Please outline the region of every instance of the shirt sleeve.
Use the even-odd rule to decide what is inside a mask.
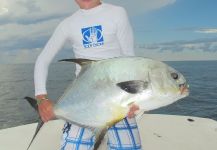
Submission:
[[[117,37],[119,41],[121,47],[122,55],[127,56],[132,56],[136,55],[134,53],[134,40],[133,31],[131,26],[125,9],[123,8],[120,9],[120,14],[117,25]]]
[[[35,64],[34,73],[34,79],[35,91],[35,95],[43,94],[47,94],[46,86],[46,82],[48,73],[48,69],[50,64],[55,56],[58,52],[63,46],[66,40],[67,40],[67,36],[65,32],[64,31],[64,24],[62,23],[60,23],[49,40],[44,48],[38,57]]]

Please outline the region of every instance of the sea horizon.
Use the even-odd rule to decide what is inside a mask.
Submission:
[[[206,59],[202,60],[197,59],[199,60],[161,60],[149,57],[144,57],[146,58],[148,58],[158,60],[164,62],[206,62],[213,61],[217,61],[217,60],[213,59],[213,60]],[[0,65],[19,65],[22,64],[20,65],[25,64],[35,64],[35,62],[19,62],[17,63],[0,63]],[[61,58],[57,60],[52,62],[51,64],[59,63],[63,63],[61,62],[59,62],[57,61],[63,59]],[[137,56],[139,57],[143,57],[144,56]],[[65,57],[64,59],[66,59]],[[76,59],[75,57],[74,59]]]
[[[193,116],[198,117],[209,118],[217,120],[217,116],[216,112],[217,108],[217,66],[217,60],[212,61],[208,60],[204,61],[164,61],[182,73],[186,78],[189,82],[190,88],[190,95],[182,100],[179,101],[171,105],[155,110],[148,112],[151,113],[164,114]],[[33,81],[34,63],[27,63],[23,64],[0,64],[0,68],[1,72],[0,77],[0,129],[31,123],[36,122],[38,118],[36,113],[24,99],[25,96],[34,96],[34,85]],[[72,65],[72,63],[61,63],[55,62],[50,65],[48,80],[47,83],[47,88],[50,98],[55,102],[62,94],[67,87],[72,81],[75,77],[75,65]]]

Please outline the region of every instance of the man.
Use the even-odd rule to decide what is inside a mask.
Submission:
[[[134,56],[133,45],[133,35],[131,27],[128,20],[127,14],[123,8],[109,4],[103,3],[99,0],[75,0],[78,5],[81,8],[71,16],[65,19],[59,24],[54,33],[39,56],[36,62],[34,75],[35,89],[35,94],[38,101],[39,114],[45,123],[54,117],[52,101],[47,98],[46,83],[49,65],[56,54],[59,51],[66,41],[69,41],[72,45],[74,53],[76,58],[83,58],[96,60],[122,56]],[[108,134],[108,143],[109,149],[116,149],[120,150],[129,149],[141,149],[141,144],[137,126],[134,116],[134,112],[139,109],[136,105],[132,104],[128,117],[109,129]],[[64,129],[61,147],[62,150],[69,150],[80,149],[84,150],[93,148],[94,140],[94,134],[89,130],[72,124],[66,123]],[[76,66],[76,76],[80,70],[79,66]]]

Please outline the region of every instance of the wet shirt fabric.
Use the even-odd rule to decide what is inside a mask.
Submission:
[[[87,10],[80,9],[69,17],[63,20],[58,26],[52,36],[39,56],[36,62],[35,67],[34,77],[35,87],[35,95],[43,94],[47,94],[46,87],[46,83],[48,71],[48,67],[52,60],[55,56],[61,49],[67,40],[71,44],[74,54],[76,58],[83,58],[96,60],[116,57],[121,56],[134,56],[133,45],[133,34],[127,15],[126,11],[122,7],[116,6],[110,4],[102,3],[102,4],[94,8]],[[79,67],[75,73],[78,74],[79,71]]]

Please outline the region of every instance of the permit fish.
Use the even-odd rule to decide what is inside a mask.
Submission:
[[[116,123],[126,117],[130,109],[131,103],[139,106],[141,112],[153,110],[170,104],[189,95],[189,88],[185,77],[179,72],[165,63],[153,59],[141,57],[120,57],[118,58],[113,58],[101,60],[75,59],[65,59],[60,61],[65,61],[77,63],[81,66],[81,70],[79,74],[76,78],[65,91],[54,106],[54,113],[56,118],[65,120],[71,123],[77,124],[77,125],[91,129],[95,135],[95,142],[94,149],[98,148],[107,130]],[[37,106],[33,99],[26,97],[26,98],[37,111]]]

